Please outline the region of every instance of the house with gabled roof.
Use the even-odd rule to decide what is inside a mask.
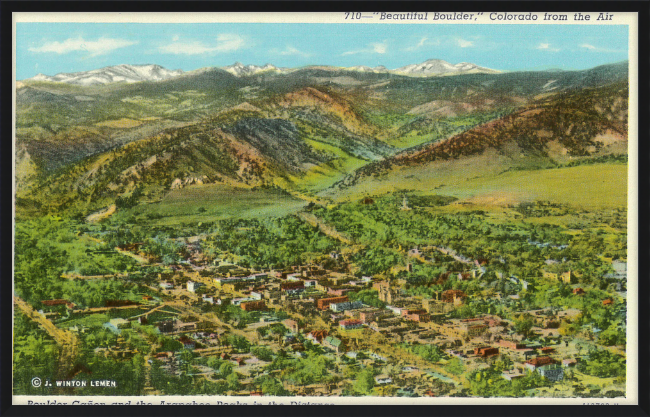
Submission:
[[[324,338],[322,342],[323,346],[333,350],[338,353],[342,353],[344,350],[344,346],[342,340],[332,336],[328,336]]]
[[[344,330],[357,329],[362,327],[363,323],[359,320],[351,319],[347,319],[349,320],[342,320],[339,322],[340,328]]]
[[[316,344],[320,344],[323,339],[328,336],[328,334],[327,330],[313,330],[307,334],[306,338],[310,340],[314,343]]]
[[[556,364],[556,361],[552,358],[548,356],[540,356],[533,358],[526,361],[524,366],[532,371],[536,371],[540,367],[548,365]]]

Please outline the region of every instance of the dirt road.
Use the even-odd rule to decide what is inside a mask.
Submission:
[[[75,363],[75,360],[79,352],[79,342],[75,334],[69,331],[58,328],[49,320],[37,312],[27,303],[18,297],[14,297],[14,303],[23,313],[36,322],[52,337],[61,348],[61,354],[59,360],[58,373],[57,378],[61,379],[65,379]]]

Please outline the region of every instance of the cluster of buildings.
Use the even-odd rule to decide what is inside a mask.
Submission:
[[[390,343],[406,342],[436,345],[447,350],[448,354],[464,361],[480,360],[506,354],[517,364],[514,370],[503,371],[503,377],[510,380],[524,377],[526,370],[537,372],[552,381],[563,380],[565,369],[577,362],[552,346],[538,346],[524,341],[513,329],[515,324],[491,313],[468,319],[451,319],[449,313],[468,302],[468,295],[458,288],[434,292],[431,298],[405,296],[398,281],[379,280],[371,277],[356,278],[349,274],[349,265],[341,265],[343,258],[335,252],[329,255],[339,266],[325,269],[322,265],[295,266],[284,270],[252,272],[230,264],[226,276],[210,277],[208,282],[187,281],[187,292],[195,293],[203,286],[201,301],[210,304],[221,304],[226,300],[246,311],[261,311],[286,310],[303,317],[318,316],[326,323],[325,329],[308,331],[314,325],[307,319],[288,318],[281,322],[287,330],[283,340],[298,355],[304,348],[297,338],[303,336],[309,341],[337,354],[350,353],[347,345],[355,330],[366,328],[386,336]],[[407,256],[414,258],[424,257],[428,250],[436,250],[468,265],[467,270],[442,273],[435,282],[445,282],[452,278],[458,281],[477,279],[486,273],[487,260],[469,260],[448,248],[410,249]],[[570,321],[579,311],[542,309],[528,312],[533,322],[532,332],[558,343],[557,330],[564,319]],[[551,264],[542,272],[543,278],[552,282],[575,283],[576,277],[572,271],[556,271]],[[378,299],[386,305],[380,308],[366,305],[355,299],[354,294],[360,290],[370,288],[375,289]],[[497,278],[514,286],[519,291],[533,289],[527,280],[497,272]],[[191,324],[176,322],[160,323],[161,332],[179,332],[191,330]],[[625,274],[624,263],[619,263],[614,269],[617,278]],[[391,384],[391,377],[379,375],[376,384]],[[172,289],[174,284],[162,281],[161,288]],[[573,291],[576,297],[586,292],[577,286]],[[603,301],[603,305],[614,304],[612,298]],[[180,341],[188,347],[194,339]],[[121,323],[114,323],[118,330]]]

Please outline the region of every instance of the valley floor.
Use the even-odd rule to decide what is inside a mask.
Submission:
[[[407,192],[370,196],[325,207],[274,194],[200,186],[170,193],[161,202],[119,211],[98,223],[48,217],[17,224],[16,301],[21,306],[14,335],[24,342],[14,345],[14,394],[36,394],[29,369],[35,368],[43,380],[103,378],[116,381],[117,388],[86,387],[68,388],[70,393],[85,395],[207,395],[390,396],[623,397],[626,377],[626,212],[616,207],[625,205],[621,165],[597,165],[541,171],[505,173],[497,177],[473,180],[473,193],[458,184],[444,186],[445,196]],[[596,177],[593,187],[570,193],[571,182]],[[509,187],[527,192],[525,199],[507,199]],[[74,356],[57,332],[76,339]],[[55,366],[63,354],[74,373]],[[42,344],[50,346],[38,360],[33,356]],[[592,195],[606,189],[600,201]],[[45,273],[34,273],[39,262]]]

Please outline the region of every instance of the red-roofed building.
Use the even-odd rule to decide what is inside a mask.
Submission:
[[[468,296],[461,290],[447,290],[443,292],[441,297],[443,302],[449,303],[453,303],[462,302]]]
[[[477,266],[482,266],[490,264],[488,259],[480,258],[479,258],[475,260],[474,263]]]
[[[417,322],[427,322],[431,319],[427,311],[425,310],[417,309],[419,310],[404,310],[402,311],[402,315],[405,319]]]
[[[189,349],[194,349],[196,344],[196,343],[194,340],[184,336],[178,339],[179,342],[182,343],[184,348]]]
[[[525,367],[531,370],[531,371],[535,371],[538,368],[543,366],[555,364],[556,362],[555,360],[547,356],[537,356],[539,357],[532,358],[525,362]]]
[[[334,288],[330,288],[327,290],[328,294],[338,296],[344,296],[346,293],[351,291],[351,289],[347,288],[340,288],[336,289]]]
[[[328,336],[328,332],[325,330],[313,330],[315,331],[311,331],[307,336],[307,340],[308,339],[318,344],[320,344],[322,339]]]
[[[240,306],[244,311],[255,311],[264,310],[266,309],[266,305],[264,301],[260,300],[261,301],[257,301],[245,302],[241,303]]]
[[[458,272],[457,279],[460,281],[470,280],[472,277],[471,273],[467,272],[460,272],[459,274]]]
[[[128,300],[109,300],[105,301],[105,307],[121,307],[133,305],[138,305],[141,303]]]
[[[500,354],[499,353],[499,349],[494,347],[487,347],[483,346],[485,347],[479,347],[475,348],[474,353],[476,355],[483,357],[491,356]]]
[[[66,305],[67,308],[71,309],[75,307],[75,304],[67,300],[63,299],[55,299],[51,300],[43,300],[42,303],[45,306],[51,306]]]
[[[246,363],[246,358],[242,357],[237,357],[233,359],[235,360],[230,361],[235,363],[239,366],[244,366]]]
[[[362,323],[360,320],[348,319],[346,320],[341,320],[339,323],[340,328],[344,330],[357,329],[362,327]]]
[[[281,291],[284,291],[289,293],[293,293],[300,292],[304,290],[304,283],[301,281],[290,281],[288,282],[283,282],[280,286]]]
[[[298,333],[299,331],[299,327],[297,321],[290,319],[284,319],[283,322],[284,326],[288,329],[293,333]]]
[[[562,361],[562,365],[565,367],[571,367],[576,365],[577,364],[577,360],[575,359],[565,359]]]
[[[602,304],[605,305],[611,305],[613,304],[613,300],[608,298],[608,299],[603,300]]]
[[[585,291],[581,288],[576,288],[572,291],[574,295],[584,295],[585,293]]]
[[[337,297],[325,298],[317,300],[317,308],[321,310],[323,310],[328,309],[330,304],[336,303],[347,302],[349,297],[345,296],[339,296],[341,297]]]

